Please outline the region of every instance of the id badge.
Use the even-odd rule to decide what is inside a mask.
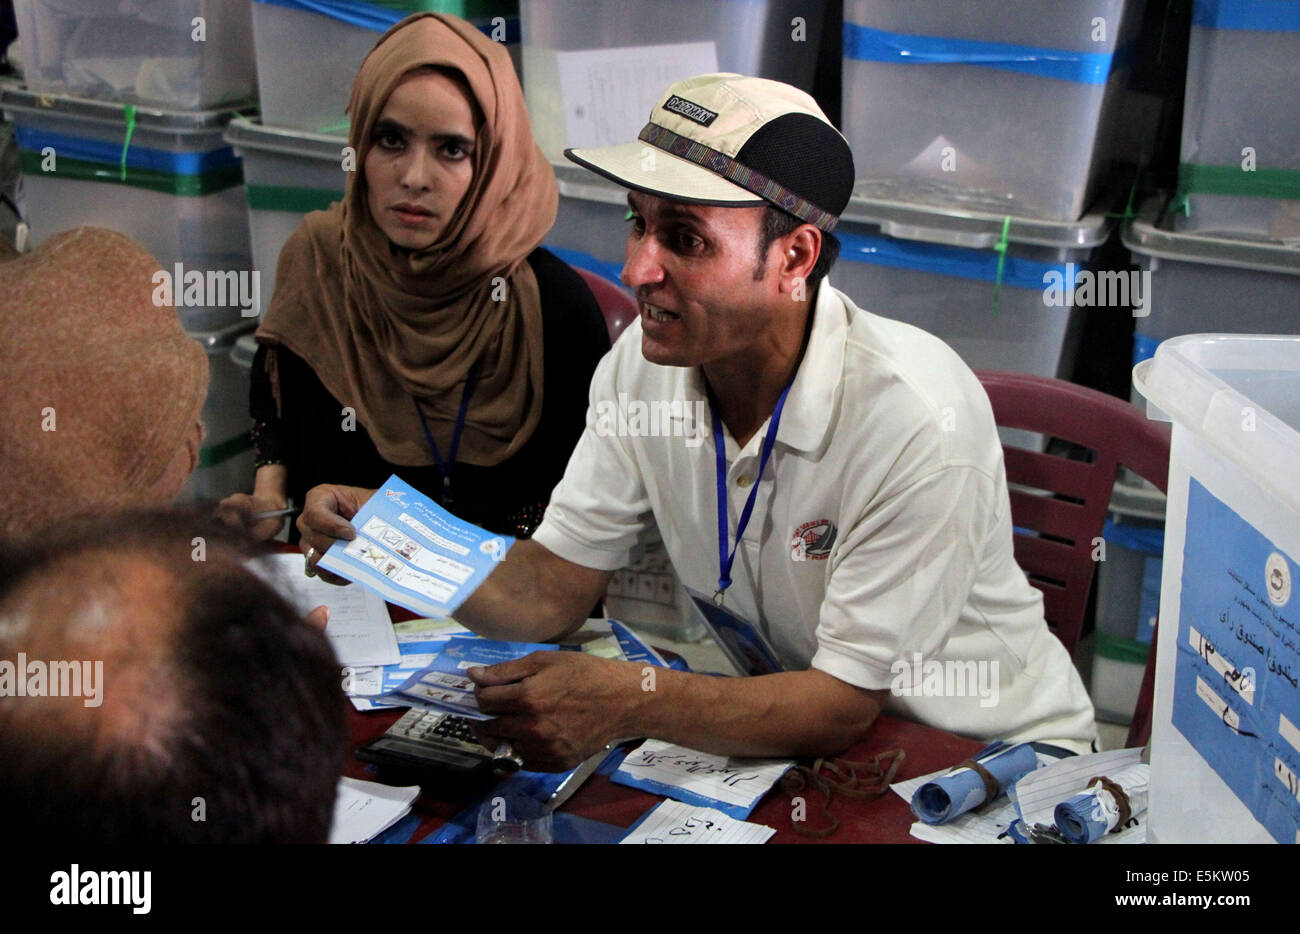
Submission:
[[[689,587],[684,587],[691,600],[693,613],[711,634],[728,659],[742,672],[749,676],[776,673],[785,670],[774,649],[758,628],[748,620],[723,606],[716,604],[712,598]]]

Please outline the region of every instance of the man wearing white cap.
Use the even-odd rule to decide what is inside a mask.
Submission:
[[[850,148],[807,94],[777,82],[720,73],[679,81],[659,100],[636,143],[567,152],[569,159],[628,187],[631,225],[622,280],[635,290],[642,314],[602,361],[592,381],[588,425],[532,541],[521,542],[456,616],[489,638],[545,640],[573,631],[639,542],[657,529],[682,580],[771,645],[779,671],[743,678],[718,678],[642,667],[573,653],[544,653],[472,672],[491,734],[510,739],[530,769],[569,767],[614,738],[644,735],[726,755],[831,755],[863,739],[881,709],[980,739],[1042,740],[1085,752],[1096,738],[1091,705],[1065,650],[1045,626],[1041,598],[1015,564],[1003,459],[989,404],[975,376],[946,345],[921,330],[862,311],[823,280],[839,248],[831,232],[849,199],[854,177]],[[305,551],[355,534],[348,522],[368,491],[323,486],[311,492],[300,523]],[[713,430],[692,438],[674,423],[652,436],[607,413],[637,403],[689,414],[704,405]]]

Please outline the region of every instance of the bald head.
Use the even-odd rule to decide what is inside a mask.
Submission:
[[[323,634],[306,624],[273,590],[245,569],[246,546],[228,532],[197,519],[150,511],[71,526],[0,558],[0,761],[20,764],[0,775],[0,825],[60,826],[71,838],[97,842],[312,842],[326,839],[346,743],[346,715],[336,659]]]

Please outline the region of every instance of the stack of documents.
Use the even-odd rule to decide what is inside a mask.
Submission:
[[[383,832],[409,813],[420,792],[419,786],[396,787],[344,777],[339,782],[329,843],[334,844],[365,843]]]

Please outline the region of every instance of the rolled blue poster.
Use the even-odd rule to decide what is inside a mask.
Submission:
[[[977,772],[968,768],[959,768],[952,773],[935,779],[918,788],[911,801],[912,810],[921,821],[928,824],[943,824],[983,804],[986,798],[986,788],[983,780]],[[999,787],[998,796],[1005,793],[1008,787],[1037,767],[1037,754],[1029,744],[1025,743],[976,761],[993,776]]]
[[[1096,782],[1086,790],[1057,805],[1054,814],[1055,825],[1063,838],[1070,844],[1084,844],[1093,842],[1118,826],[1121,808],[1113,795]],[[1149,779],[1149,766],[1138,763],[1115,772],[1110,780],[1123,789],[1131,817],[1145,812]]]

